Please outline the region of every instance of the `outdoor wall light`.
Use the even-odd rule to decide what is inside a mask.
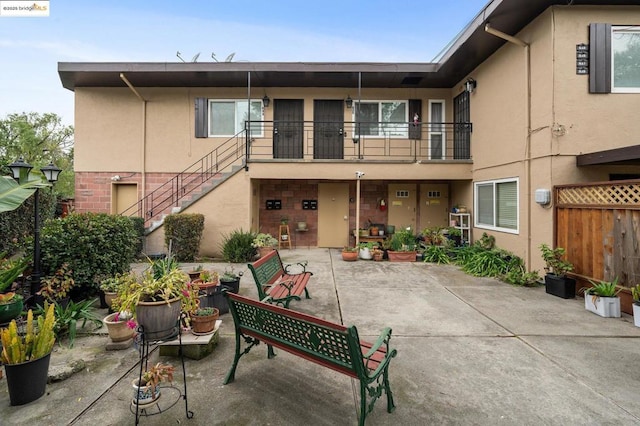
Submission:
[[[262,100],[263,104],[263,105],[266,109],[269,105],[270,103],[270,98],[265,94],[265,95]]]
[[[464,84],[465,90],[465,91],[469,93],[473,93],[475,90],[477,86],[477,82],[473,78],[469,78],[469,80],[468,78]]]
[[[348,96],[345,100],[345,104],[347,108],[352,108],[353,102],[352,98],[348,95]]]

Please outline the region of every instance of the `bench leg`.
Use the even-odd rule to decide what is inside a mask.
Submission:
[[[224,381],[223,385],[233,382],[235,378],[235,373],[239,360],[241,356],[249,352],[253,346],[257,346],[260,342],[259,340],[251,337],[246,336],[242,336],[248,345],[243,352],[240,352],[240,341],[241,334],[236,329],[236,346],[234,359],[233,364]]]
[[[276,355],[273,349],[273,346],[271,345],[267,345],[268,351],[268,359],[271,359],[275,357]]]
[[[387,398],[387,409],[388,413],[392,413],[395,409],[395,406],[392,393],[389,382],[388,375],[388,364],[387,366],[384,370],[383,375],[383,379],[384,387]]]
[[[307,288],[305,286],[304,290],[306,299],[311,299],[310,295]]]
[[[366,416],[368,412],[366,404],[367,400],[367,387],[364,381],[360,379],[360,405],[359,422],[359,426],[364,426],[365,424]]]

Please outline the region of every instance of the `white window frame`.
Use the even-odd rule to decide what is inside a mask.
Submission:
[[[395,133],[388,134],[384,131],[385,127],[384,124],[378,126],[377,130],[378,130],[377,134],[365,135],[361,135],[361,137],[374,138],[382,138],[405,139],[409,139],[409,117],[408,119],[409,111],[409,104],[408,100],[361,100],[362,104],[378,104],[378,114],[377,112],[378,123],[384,123],[382,120],[382,112],[383,104],[396,103],[404,104],[405,115],[401,129],[390,127],[393,129],[397,129]],[[358,110],[360,102],[355,101],[352,110],[352,121],[356,123],[356,113]],[[392,123],[398,123],[397,121]],[[357,129],[355,131],[357,134]]]
[[[617,34],[635,34],[640,38],[640,26],[611,26],[611,93],[640,93],[640,86],[636,87],[615,87],[615,53],[614,46]]]
[[[474,209],[475,213],[474,218],[474,226],[478,228],[514,234],[519,234],[519,220],[520,216],[519,203],[520,190],[518,177],[510,178],[474,182]],[[516,211],[516,227],[515,229],[496,226],[497,219],[496,190],[497,185],[504,183],[510,183],[515,181],[516,187],[516,203],[515,207]],[[480,215],[478,188],[481,185],[492,185],[493,191],[492,190],[493,210],[493,225],[483,223],[479,223]]]
[[[446,108],[445,100],[441,99],[434,99],[428,101],[428,115],[429,119],[428,128],[428,159],[446,159],[446,134],[444,130],[445,128],[444,124],[434,124],[434,120],[432,108],[433,104],[440,104],[442,109],[442,120],[435,123],[446,123]],[[432,136],[436,135],[440,135],[442,143],[442,150],[440,158],[432,158]]]
[[[238,103],[247,103],[247,99],[208,99],[208,109],[207,113],[208,127],[208,137],[232,137],[244,130],[244,122],[239,129],[239,125],[237,117],[238,111]],[[213,134],[213,127],[214,121],[211,116],[212,105],[217,103],[234,103],[235,106],[234,111],[234,123],[235,133],[231,134]],[[264,121],[264,107],[261,99],[251,99],[249,103],[259,103],[260,105],[261,117],[251,117],[251,121],[259,121],[260,125],[254,125],[251,136],[254,137],[264,137],[264,127],[262,122]]]

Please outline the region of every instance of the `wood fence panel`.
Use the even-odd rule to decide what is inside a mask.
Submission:
[[[564,247],[566,251],[566,258],[574,264],[574,273],[590,279],[612,281],[617,277],[620,285],[629,287],[640,283],[640,181],[621,181],[590,184],[567,185],[554,187],[554,197],[556,204],[556,247]]]

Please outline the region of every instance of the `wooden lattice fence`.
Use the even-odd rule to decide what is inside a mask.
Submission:
[[[613,281],[617,276],[620,286],[629,287],[640,283],[640,181],[618,181],[602,183],[558,186],[554,188],[556,234],[554,243],[558,247],[564,247],[567,251],[567,259],[574,264],[574,272],[584,283],[587,279]]]

